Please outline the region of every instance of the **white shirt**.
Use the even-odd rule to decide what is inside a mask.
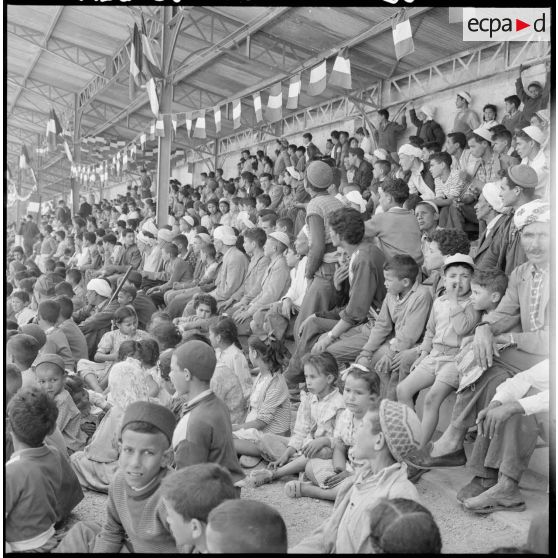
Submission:
[[[521,164],[526,165],[532,168],[536,171],[538,178],[538,185],[535,189],[535,194],[544,199],[548,199],[549,170],[544,153],[541,148],[535,158],[531,160],[527,157],[522,159]]]
[[[525,415],[549,412],[549,382],[550,378],[549,361],[550,360],[546,359],[531,368],[516,375],[498,386],[495,394],[492,400],[501,402],[503,404],[510,402],[516,401],[523,407]],[[524,397],[532,387],[540,392],[530,396]]]
[[[411,175],[408,182],[409,190],[409,194],[414,194],[419,193],[423,200],[432,199],[436,198],[435,194],[425,182],[422,177],[421,172],[425,166],[422,164],[418,169],[412,171]]]
[[[186,438],[188,422],[191,413],[187,412],[180,420],[174,430],[172,440],[172,446],[175,450],[179,443]],[[207,389],[195,397],[188,401],[188,405],[191,405],[202,399],[212,393],[212,389]]]
[[[307,289],[307,280],[305,276],[305,271],[307,259],[305,255],[299,262],[295,268],[291,270],[290,274],[291,276],[291,284],[286,294],[281,300],[288,298],[292,299],[294,307],[300,308]]]

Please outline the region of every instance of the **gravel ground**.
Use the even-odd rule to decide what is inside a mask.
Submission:
[[[448,484],[455,484],[455,489],[460,488],[463,475],[456,477],[445,472],[438,476],[430,472],[420,480],[417,487],[423,503],[433,514],[440,528],[442,535],[444,553],[486,553],[500,546],[519,546],[525,543],[527,534],[526,527],[515,528],[501,521],[497,521],[491,516],[484,517],[465,512],[448,490]],[[307,498],[293,500],[284,495],[284,485],[289,478],[269,485],[265,485],[257,489],[243,488],[241,497],[260,500],[276,507],[282,515],[287,525],[290,547],[295,545],[330,515],[333,503]],[[84,499],[74,511],[67,525],[66,529],[78,520],[90,520],[103,521],[107,496],[86,490]]]

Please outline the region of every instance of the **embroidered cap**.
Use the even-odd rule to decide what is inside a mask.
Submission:
[[[521,206],[514,214],[514,224],[517,229],[521,231],[526,226],[535,222],[546,223],[550,223],[550,205],[542,200],[537,199]]]
[[[385,399],[381,401],[379,411],[380,425],[390,451],[392,455],[398,462],[402,462],[405,455],[413,449],[419,447],[422,436],[421,423],[415,412],[406,405],[402,403]]]

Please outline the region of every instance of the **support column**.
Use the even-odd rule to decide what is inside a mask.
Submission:
[[[165,77],[163,81],[160,102],[160,113],[163,113],[165,136],[158,139],[157,193],[157,227],[167,226],[168,220],[169,187],[170,171],[170,163],[172,139],[172,125],[170,113],[172,106],[173,85],[171,77],[165,71]],[[169,68],[172,55],[172,34],[169,23],[172,18],[173,6],[160,7],[163,13],[162,38],[162,68]]]
[[[74,165],[79,165],[81,161],[80,134],[81,119],[82,113],[78,108],[78,94],[74,94],[74,122],[73,145],[73,153]],[[78,178],[72,174],[70,180],[72,196],[72,214],[76,215],[79,210],[79,192],[80,186]]]

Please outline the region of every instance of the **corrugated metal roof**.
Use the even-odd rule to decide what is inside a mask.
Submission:
[[[79,94],[96,78],[107,84],[84,108],[81,124],[81,136],[95,134],[129,142],[145,129],[153,118],[145,94],[141,103],[128,97],[128,68],[114,76],[109,62],[129,40],[134,22],[139,23],[142,10],[155,44],[160,40],[161,6],[81,6],[11,5],[7,7],[7,117],[8,161],[15,166],[21,143],[31,146],[37,142],[37,134],[44,134],[51,105],[55,108],[64,126],[72,126],[74,94]],[[246,6],[174,7],[184,18],[171,69],[181,71],[204,56],[211,61],[175,83],[173,111],[182,112],[206,108],[233,98],[240,92],[262,89],[262,100],[265,106],[269,87],[275,78],[282,78],[284,96],[286,100],[289,75],[307,61],[383,23],[400,9],[395,7],[292,7],[262,26],[258,24],[277,8]],[[421,9],[411,20],[416,50],[397,64],[389,23],[380,33],[350,47],[350,54],[354,88],[361,89],[370,86],[378,79],[403,74],[477,45],[461,42],[461,25],[448,23],[448,8]],[[305,94],[310,72],[305,70],[302,74],[302,90],[299,101],[299,110],[344,94],[344,90],[328,87],[320,97]],[[248,126],[253,118],[252,100],[250,96],[242,101]],[[59,159],[63,173],[65,162],[62,155],[48,155],[45,166]],[[222,136],[232,132],[232,122],[225,119],[223,113]],[[213,118],[207,118],[207,131],[210,136],[215,133]],[[188,141],[182,133],[178,147],[188,147]],[[219,50],[216,46],[232,39],[231,44]],[[328,59],[328,73],[333,66],[334,55]],[[250,34],[249,56],[245,37]],[[245,32],[248,25],[254,30],[250,33]],[[293,111],[282,110],[285,116]]]

